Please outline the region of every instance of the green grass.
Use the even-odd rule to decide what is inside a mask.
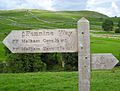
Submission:
[[[5,60],[6,56],[5,55],[4,45],[2,44],[0,44],[0,62]]]
[[[111,53],[115,56],[120,60],[120,40],[114,39],[105,38],[101,38],[91,37],[91,52],[94,53]]]
[[[114,71],[116,72],[112,71],[92,71],[91,78],[92,76],[91,83],[91,91],[119,91],[120,89],[119,85],[120,87],[120,80],[119,82],[120,78],[120,69],[118,70]]]
[[[76,72],[41,72],[37,73],[28,73],[10,74],[0,74],[0,91],[78,91],[78,73]],[[92,71],[91,76],[91,91],[119,91],[120,89],[120,69],[116,69],[118,70],[110,71],[112,70],[106,71]]]
[[[108,31],[110,32],[104,31],[91,31],[92,34],[114,34],[112,35],[117,34],[115,35],[119,34],[120,34],[120,33],[116,33],[113,31]]]

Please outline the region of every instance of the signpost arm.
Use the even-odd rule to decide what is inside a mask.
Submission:
[[[78,22],[77,27],[78,25],[77,29],[78,33],[78,64],[79,78],[79,82],[78,82],[79,84],[78,89],[79,87],[79,91],[90,91],[90,41],[89,26],[89,21],[83,17],[84,18],[81,18]]]

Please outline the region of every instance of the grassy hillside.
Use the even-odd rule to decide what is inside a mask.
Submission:
[[[76,24],[79,19],[84,16],[84,17],[88,18],[91,22],[91,27],[92,25],[91,29],[95,28],[95,27],[99,29],[100,29],[101,19],[102,18],[107,18],[107,16],[105,15],[103,15],[99,13],[91,11],[70,11],[54,12],[42,10],[7,10],[9,11],[5,10],[7,11],[0,11],[0,39],[3,39],[4,35],[5,32],[6,34],[12,30],[18,30],[25,29],[23,30],[30,29],[47,28],[51,29],[56,28],[76,28]]]
[[[115,56],[120,60],[120,40],[116,39],[103,38],[91,37],[91,52],[94,53],[111,53]]]
[[[93,26],[100,24],[101,17],[102,18],[107,18],[107,16],[96,12],[90,11],[69,11],[59,12],[55,12],[40,10],[10,10],[8,11],[0,11],[0,22],[1,26],[0,28],[0,32],[6,32],[16,29],[28,29],[45,28],[76,28],[76,23],[80,18],[84,16],[85,17],[89,19],[90,19],[92,27]]]
[[[23,73],[17,74],[0,74],[0,91],[78,91],[78,73],[76,72],[43,72],[39,73]],[[119,70],[109,71],[92,71],[91,76],[91,91],[119,91],[120,87],[120,70],[118,69]]]
[[[0,60],[4,60],[5,58],[4,52],[5,53],[4,49],[4,45],[2,44],[2,40],[4,39],[6,35],[8,35],[11,30],[21,30],[34,29],[43,28],[47,29],[60,28],[76,28],[77,26],[77,24],[76,24],[79,19],[84,16],[85,17],[90,21],[91,29],[92,30],[101,30],[101,25],[103,20],[104,22],[104,19],[108,18],[108,16],[92,11],[59,11],[55,12],[43,10],[5,10],[7,11],[1,10],[0,13]],[[105,45],[108,50],[100,51],[98,50],[100,49],[95,49],[96,44],[92,43],[92,51],[95,52],[109,52],[114,53],[117,57],[119,56],[119,52],[118,52],[120,48],[119,49],[120,42],[116,41],[111,42],[105,39],[106,45]],[[117,20],[118,22],[119,18],[111,18],[114,22],[115,20],[115,24],[117,24]],[[98,39],[94,38],[95,41],[104,40],[102,39]],[[116,46],[114,45],[117,44],[117,46],[116,48],[112,48]],[[112,44],[109,48],[109,46],[112,43]],[[99,42],[98,46],[100,44]],[[116,50],[113,50],[114,49]]]

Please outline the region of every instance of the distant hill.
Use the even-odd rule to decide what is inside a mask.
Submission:
[[[26,10],[22,9],[24,10],[4,10],[6,11],[2,10],[0,12],[0,22],[1,26],[0,28],[0,32],[6,32],[17,29],[17,30],[24,29],[28,29],[45,28],[74,28],[76,27],[76,23],[81,17],[85,17],[89,19],[90,21],[94,21],[95,22],[93,23],[92,24],[92,25],[96,25],[101,21],[97,18],[107,18],[108,16],[92,11],[58,11],[56,12],[44,10],[35,10],[37,9],[30,10]],[[94,24],[94,23],[96,22],[98,23]]]
[[[80,18],[85,17],[89,20],[90,20],[91,25],[91,29],[93,29],[100,30],[101,28],[102,19],[107,18],[109,17],[107,16],[97,12],[91,11],[55,11],[40,10],[34,9],[30,10],[22,9],[18,9],[16,10],[0,10],[0,42],[5,36],[5,34],[7,34],[12,30],[24,30],[33,29],[46,28],[50,29],[57,28],[76,28],[77,22]]]
[[[81,17],[94,18],[108,18],[108,16],[94,11],[89,11],[85,10],[87,11],[61,11],[63,12],[59,11],[62,13],[66,13],[70,14],[74,16],[75,15]]]

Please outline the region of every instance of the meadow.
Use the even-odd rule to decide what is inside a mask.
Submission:
[[[115,56],[120,60],[120,40],[118,39],[102,38],[94,37],[91,37],[91,53],[111,53]]]
[[[78,91],[78,73],[76,72],[40,72],[36,73],[28,73],[10,74],[0,74],[0,91]],[[120,87],[120,70],[119,68],[115,68],[117,69],[100,71],[95,71],[95,70],[91,72],[91,91],[118,91],[120,90],[119,85]]]

